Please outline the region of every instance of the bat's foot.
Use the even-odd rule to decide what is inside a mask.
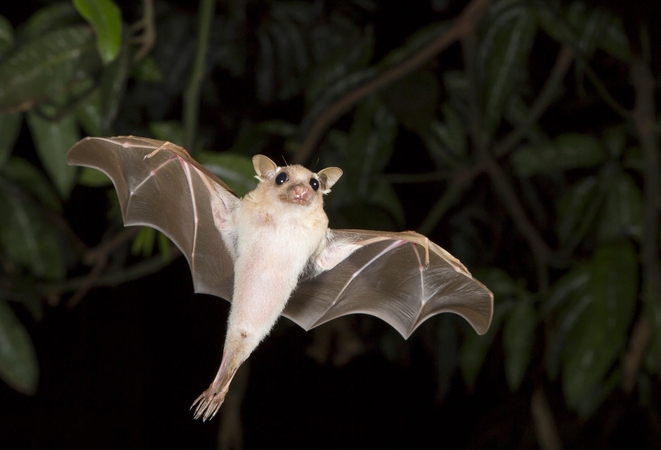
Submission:
[[[202,418],[202,420],[206,422],[214,417],[220,408],[224,401],[227,390],[219,390],[212,385],[212,386],[200,395],[193,403],[190,409],[194,409],[194,418],[197,419]]]

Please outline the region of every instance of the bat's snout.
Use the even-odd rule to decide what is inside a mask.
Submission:
[[[289,189],[288,196],[288,200],[292,203],[307,205],[309,203],[311,195],[310,188],[302,184],[298,184]]]

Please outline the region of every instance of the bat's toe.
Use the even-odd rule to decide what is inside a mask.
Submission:
[[[214,417],[220,408],[224,401],[226,391],[217,392],[213,387],[210,387],[195,400],[191,406],[192,410],[194,407],[194,419],[202,418],[202,420],[206,422]]]

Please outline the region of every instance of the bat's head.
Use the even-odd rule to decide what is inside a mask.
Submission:
[[[267,189],[273,201],[278,201],[290,204],[304,206],[323,205],[322,196],[330,191],[331,187],[338,181],[342,174],[342,170],[336,167],[325,168],[317,173],[312,172],[301,165],[290,165],[283,167],[279,167],[270,159],[263,155],[257,155],[252,158],[257,177],[260,181],[259,189]]]

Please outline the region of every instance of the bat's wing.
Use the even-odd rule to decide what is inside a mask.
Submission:
[[[227,185],[190,157],[186,150],[173,144],[157,140],[129,136],[109,138],[86,138],[74,145],[67,155],[67,162],[72,165],[79,165],[99,169],[110,177],[117,191],[125,225],[145,225],[158,229],[170,238],[186,256],[191,269],[196,292],[211,294],[230,300],[233,288],[233,260],[214,222],[211,197],[216,196],[217,214],[228,213],[238,206],[239,200]]]
[[[388,322],[406,339],[426,319],[438,313],[450,312],[463,316],[480,335],[488,330],[493,312],[493,294],[483,285],[472,277],[466,268],[455,258],[446,251],[423,236],[414,232],[393,233],[359,230],[331,230],[329,234],[327,249],[321,258],[324,266],[330,269],[303,278],[289,300],[283,314],[305,329],[310,329],[338,317],[354,313],[364,313],[376,316]]]

